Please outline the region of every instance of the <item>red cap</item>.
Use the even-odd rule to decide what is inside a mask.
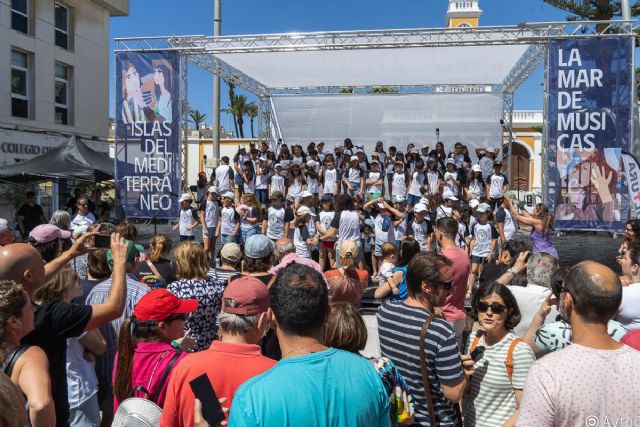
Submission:
[[[241,278],[231,281],[223,293],[222,311],[232,314],[248,316],[260,314],[264,312],[269,308],[270,300],[268,290],[265,284],[257,278],[250,276],[242,276]]]
[[[165,289],[157,289],[149,292],[141,298],[135,306],[134,310],[134,314],[137,319],[143,321],[162,321],[175,314],[179,314],[190,313],[196,310],[198,306],[198,300],[194,299],[180,299]]]

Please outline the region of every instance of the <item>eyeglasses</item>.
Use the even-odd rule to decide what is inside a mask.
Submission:
[[[477,306],[478,311],[483,313],[488,311],[490,308],[492,313],[496,314],[500,314],[504,312],[505,311],[507,307],[505,305],[497,303],[493,303],[489,304],[485,302],[479,302],[478,301]]]
[[[626,230],[626,231],[630,232],[628,231],[632,232],[635,231],[631,228],[627,227]]]

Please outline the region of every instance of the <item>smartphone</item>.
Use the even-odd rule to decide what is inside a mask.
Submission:
[[[485,350],[485,346],[478,346],[471,352],[470,356],[473,361],[476,362],[481,359],[484,354]]]
[[[111,239],[111,235],[106,235],[98,234],[94,236],[94,247],[99,248],[108,248],[110,247]]]
[[[206,373],[201,375],[189,382],[194,395],[202,404],[203,417],[210,426],[216,426],[225,419],[225,415],[219,402],[216,394]]]

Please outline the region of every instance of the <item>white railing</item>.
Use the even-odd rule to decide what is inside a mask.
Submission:
[[[520,123],[543,124],[543,112],[539,110],[522,110],[518,111],[513,111],[513,123]]]

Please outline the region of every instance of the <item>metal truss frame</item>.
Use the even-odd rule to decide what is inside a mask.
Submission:
[[[181,175],[180,173],[181,180],[180,187],[181,187],[188,182],[187,172],[188,152],[188,127],[189,109],[187,108],[188,92],[188,62],[186,56],[180,56],[180,84],[181,98],[180,107],[181,129],[181,134],[182,148],[181,152],[182,158],[180,163],[181,165]]]

